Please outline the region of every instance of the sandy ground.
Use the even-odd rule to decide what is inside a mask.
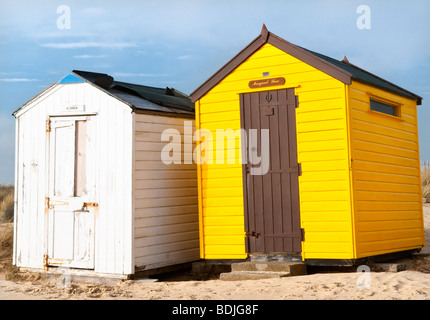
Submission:
[[[331,299],[354,300],[359,299],[370,300],[430,300],[430,203],[424,207],[425,217],[426,241],[427,246],[421,254],[412,258],[406,270],[401,272],[371,272],[367,274],[352,272],[319,273],[315,274],[277,279],[236,281],[223,281],[216,279],[201,281],[192,280],[185,274],[178,275],[155,282],[137,281],[127,280],[114,285],[73,283],[70,288],[60,288],[55,279],[45,279],[36,274],[29,273],[16,275],[14,281],[4,279],[10,277],[11,271],[5,270],[5,264],[1,265],[0,276],[0,300],[9,299],[29,300],[62,299],[87,299],[91,300],[134,299],[157,300],[163,299],[182,300],[271,300],[294,299]]]

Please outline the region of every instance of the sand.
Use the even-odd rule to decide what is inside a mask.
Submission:
[[[304,299],[317,300],[321,299],[336,300],[430,300],[430,204],[424,206],[425,218],[426,240],[427,247],[418,256],[408,259],[409,263],[405,271],[397,272],[371,272],[367,274],[352,272],[321,273],[277,279],[234,281],[224,281],[216,279],[198,281],[192,280],[185,274],[161,281],[153,282],[127,280],[114,285],[73,283],[70,288],[59,288],[56,279],[45,279],[36,274],[27,273],[19,275],[15,281],[5,280],[5,272],[0,272],[0,300],[9,299],[25,300],[66,299],[106,300],[129,299],[160,300],[164,299],[175,300],[277,300]]]

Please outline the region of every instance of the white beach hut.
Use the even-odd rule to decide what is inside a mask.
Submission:
[[[183,134],[185,121],[194,123],[194,105],[187,96],[172,88],[156,88],[115,81],[112,77],[106,74],[78,71],[73,71],[12,113],[16,118],[16,142],[14,246],[13,262],[16,266],[55,272],[59,266],[90,275],[107,275],[124,278],[143,270],[153,270],[189,262],[199,259],[197,178],[197,170],[194,164],[164,164],[161,159],[161,151],[167,142],[161,140],[162,131],[172,128]]]

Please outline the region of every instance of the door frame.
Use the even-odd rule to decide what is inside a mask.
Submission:
[[[249,175],[247,164],[248,159],[244,159],[244,157],[248,157],[248,146],[245,146],[242,142],[242,172],[243,194],[244,213],[245,241],[245,247],[246,253],[254,253],[250,251],[250,239],[253,235],[249,234],[249,223],[248,200],[248,182],[249,184],[248,173]],[[295,97],[294,105],[295,103],[295,110],[298,106],[298,97],[295,93],[295,88],[294,87],[290,88],[285,88],[270,90],[265,90],[249,92],[244,92],[239,94],[240,106],[240,117],[241,129],[246,131],[245,124],[245,113],[244,106],[245,108],[244,98],[246,95],[254,93],[262,93],[280,91],[286,91],[288,96],[288,90],[292,90]],[[297,181],[298,205],[298,215],[299,223],[301,226],[300,207],[300,202],[299,181]],[[296,137],[295,145],[297,150],[297,118],[295,113],[294,117]],[[301,241],[304,241],[304,229],[300,228],[300,233]],[[298,167],[298,178],[301,174],[301,165],[297,159]],[[302,251],[302,246],[300,246],[300,252],[291,252],[291,254],[300,254]],[[299,154],[296,152],[297,156]]]
[[[96,190],[90,195],[81,196],[78,202],[82,202],[82,206],[81,210],[73,210],[73,212],[88,213],[94,218],[90,239],[91,243],[89,245],[92,251],[89,262],[73,261],[69,263],[66,261],[49,257],[51,251],[54,244],[52,238],[52,219],[55,207],[64,205],[61,201],[57,201],[52,198],[54,188],[53,179],[55,169],[52,165],[52,159],[56,156],[52,154],[53,150],[51,128],[52,120],[58,119],[62,119],[74,121],[76,127],[76,121],[83,121],[81,120],[91,121],[93,124],[91,140],[95,145],[93,153],[94,157],[93,162],[97,162],[97,140],[95,134],[97,131],[96,114],[92,113],[90,114],[60,114],[50,115],[46,117],[45,164],[45,194],[44,237],[44,245],[43,266],[46,271],[49,266],[75,268],[93,270],[95,269],[96,247],[96,236],[98,209],[97,197],[98,193]],[[74,220],[74,227],[78,221]]]

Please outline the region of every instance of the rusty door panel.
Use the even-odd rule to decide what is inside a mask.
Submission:
[[[245,229],[247,236],[247,252],[274,252],[297,253],[301,251],[301,238],[298,183],[299,169],[297,161],[297,149],[295,111],[296,98],[293,89],[280,90],[241,94],[241,115],[242,127],[249,133],[249,129],[258,129],[257,150],[261,151],[261,129],[269,129],[269,150],[270,160],[269,171],[263,175],[250,175],[252,165],[246,158],[244,168],[244,185]]]

